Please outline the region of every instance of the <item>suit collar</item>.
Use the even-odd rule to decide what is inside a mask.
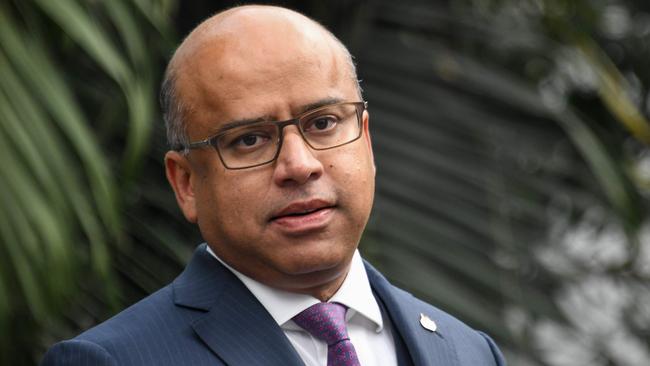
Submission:
[[[201,244],[197,248],[189,263],[181,274],[172,283],[174,302],[177,305],[198,310],[208,311],[214,303],[221,295],[227,282],[232,281],[234,277],[227,269],[220,265],[215,265],[215,260],[206,254],[206,244]],[[225,282],[223,278],[227,279]]]
[[[271,364],[294,365],[302,365],[302,362],[281,329],[266,310],[239,280],[228,270],[206,252],[204,243],[197,248],[193,257],[183,273],[173,283],[173,293],[175,305],[201,311],[192,324],[194,330],[210,349],[229,365],[266,365]],[[441,326],[434,334],[426,330],[419,323],[420,311],[431,317],[438,324],[444,323],[435,317],[436,313],[426,314],[429,308],[422,305],[413,297],[395,288],[378,272],[369,264],[365,262],[366,271],[373,290],[385,306],[394,328],[402,337],[415,365],[441,365],[450,366],[459,365],[453,346],[446,338],[446,329]]]
[[[438,324],[442,323],[442,319],[436,319],[437,313],[432,313],[411,295],[395,288],[369,263],[365,262],[366,271],[372,287],[388,314],[394,329],[402,338],[415,365],[434,365],[457,366],[458,362],[455,349],[447,336],[447,330],[439,326],[435,333],[424,329],[420,322],[421,313],[431,318]]]
[[[206,252],[206,246],[203,244],[198,247],[186,269],[173,283],[174,301],[176,305],[205,312],[196,317],[192,324],[193,329],[206,345],[228,365],[266,365],[270,364],[287,365],[302,365],[301,360],[280,328],[267,311],[238,279],[220,263]]]
[[[312,296],[280,290],[261,283],[243,274],[231,267],[216,255],[210,248],[206,246],[206,251],[217,260],[240,280],[271,315],[279,326],[286,329],[295,327],[300,328],[289,321],[303,310],[321,301]],[[348,318],[355,315],[364,317],[375,324],[378,332],[383,328],[382,314],[369,284],[363,261],[357,249],[353,256],[350,269],[341,286],[329,301],[341,303],[350,309]]]

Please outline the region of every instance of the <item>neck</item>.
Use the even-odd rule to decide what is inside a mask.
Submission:
[[[266,282],[262,279],[255,279],[258,281],[264,283],[268,286],[277,288],[284,291],[308,295],[314,297],[322,302],[326,302],[334,296],[342,285],[346,278],[351,268],[351,261],[343,266],[343,268],[339,267],[307,274],[292,276],[285,278],[281,281],[272,282]]]
[[[312,296],[316,298],[322,302],[326,302],[333,297],[336,292],[337,292],[343,283],[347,275],[348,271],[346,271],[344,275],[338,277],[335,281],[322,285],[304,289],[294,290],[296,292],[306,294]]]

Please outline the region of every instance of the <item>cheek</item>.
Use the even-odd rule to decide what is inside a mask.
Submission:
[[[250,225],[258,222],[263,211],[264,202],[267,202],[269,184],[265,184],[266,180],[256,174],[243,174],[239,171],[226,171],[209,177],[203,182],[201,200],[202,212],[206,214],[212,226],[221,231],[226,229],[230,232],[237,232],[251,227]]]
[[[224,172],[212,167],[200,172],[195,187],[195,195],[198,212],[199,222],[202,231],[208,230],[213,231],[220,231],[220,228],[227,225],[233,216],[233,211],[238,205],[231,200],[238,195],[231,191],[232,187],[228,181],[224,177]]]
[[[345,200],[351,204],[351,208],[355,210],[369,211],[374,195],[374,167],[373,163],[365,149],[355,149],[348,154],[341,154],[339,159],[328,164],[330,174],[337,183],[339,193]]]

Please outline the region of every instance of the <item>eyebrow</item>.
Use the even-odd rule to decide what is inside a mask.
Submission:
[[[258,123],[271,121],[274,119],[268,115],[255,118],[243,119],[232,121],[224,124],[219,127],[211,136],[217,135],[225,131],[236,127]],[[302,114],[315,109],[325,106],[342,102],[345,100],[341,98],[331,97],[327,97],[312,103],[302,106],[297,109],[298,115],[302,115]]]

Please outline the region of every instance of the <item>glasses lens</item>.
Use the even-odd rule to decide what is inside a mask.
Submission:
[[[318,149],[326,149],[342,145],[352,141],[359,137],[360,133],[360,126],[357,105],[350,103],[329,106],[304,115],[300,120],[300,126],[304,137],[313,148]]]
[[[229,169],[240,169],[264,164],[270,162],[275,158],[279,144],[280,128],[276,122],[244,126],[230,130],[217,138],[216,147],[223,162]],[[357,139],[361,135],[359,112],[360,103],[343,103],[329,106],[312,111],[300,117],[298,121],[302,135],[311,147],[318,150],[322,150],[344,145]]]
[[[259,125],[246,126],[230,130],[225,134],[219,137],[217,141],[217,148],[223,161],[228,168],[243,168],[260,164],[267,162],[273,159],[276,153],[278,138],[278,127],[273,124],[261,124]]]

